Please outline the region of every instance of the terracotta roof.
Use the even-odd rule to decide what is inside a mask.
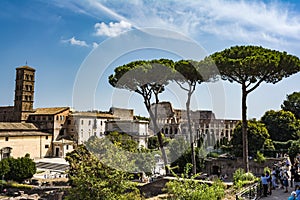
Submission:
[[[67,107],[54,107],[52,108],[39,108],[35,109],[34,113],[29,114],[31,115],[54,115],[60,113],[69,109],[71,108]]]
[[[7,130],[15,130],[13,131],[22,130],[27,130],[25,131],[33,130],[31,131],[39,130],[34,124],[30,123],[18,123],[4,122],[0,122],[0,131]]]
[[[26,65],[27,66],[22,66],[15,69],[24,69],[28,70],[35,71],[35,69],[30,67]]]

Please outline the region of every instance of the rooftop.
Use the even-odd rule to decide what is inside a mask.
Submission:
[[[30,123],[20,123],[14,122],[16,123],[8,122],[0,122],[0,131],[7,130],[38,130],[38,129],[34,124]]]
[[[30,67],[26,65],[24,66],[22,66],[15,69],[24,69],[32,71],[35,71],[35,69]]]
[[[87,117],[102,118],[112,118],[110,119],[118,118],[116,117],[110,113],[104,112],[75,112],[71,114],[73,115],[71,116],[78,117]]]
[[[34,113],[29,114],[31,115],[54,115],[60,113],[69,109],[71,108],[67,107],[53,107],[51,108],[39,108],[35,109]]]

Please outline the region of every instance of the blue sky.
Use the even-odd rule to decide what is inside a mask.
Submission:
[[[188,56],[179,55],[168,49],[161,49],[162,39],[169,42],[180,35],[186,39],[197,44],[208,54],[236,45],[258,45],[287,52],[300,57],[300,3],[296,1],[244,1],[222,0],[200,1],[189,0],[173,1],[148,1],[134,0],[124,1],[112,0],[108,1],[94,0],[79,1],[67,0],[63,1],[55,0],[49,1],[29,0],[25,1],[9,0],[0,0],[0,25],[0,64],[1,68],[0,79],[0,105],[12,105],[14,97],[15,68],[26,63],[36,69],[36,82],[35,107],[70,106],[76,109],[99,109],[105,111],[112,106],[134,108],[136,114],[146,115],[141,98],[134,94],[112,88],[107,81],[107,76],[111,74],[115,67],[133,60],[159,58],[163,57],[172,59],[189,58]],[[213,110],[219,118],[223,117],[237,119],[241,118],[241,93],[239,85],[222,82],[210,84],[203,84],[198,87],[193,102],[193,109]],[[248,96],[248,118],[259,118],[269,109],[278,110],[286,95],[296,91],[300,91],[300,72],[274,85],[270,84],[263,84]],[[84,87],[86,91],[91,90],[94,96],[93,103],[87,103],[77,107],[74,103],[73,92],[78,86],[78,79],[86,66],[94,56],[98,58],[99,66],[98,72],[90,71],[90,76],[97,75],[95,88]],[[161,29],[170,31],[168,38],[154,39],[159,44],[131,50],[122,54],[117,54],[109,45],[116,44],[115,48],[120,50],[132,44],[116,42],[123,38],[124,32],[132,37],[141,37],[146,42],[150,38],[162,34]],[[171,100],[177,109],[184,105],[179,90],[171,87],[162,96],[162,100]],[[101,65],[102,61],[109,57],[113,58],[108,65]],[[155,28],[159,30],[151,33],[144,28]],[[183,45],[183,52],[191,49]],[[84,93],[80,98],[85,99]],[[190,51],[191,58],[195,58]],[[88,78],[83,81],[88,82]]]

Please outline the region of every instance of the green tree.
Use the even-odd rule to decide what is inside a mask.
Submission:
[[[139,192],[134,183],[129,181],[130,176],[125,172],[116,170],[108,167],[102,163],[100,161],[97,157],[92,154],[82,145],[80,145],[72,152],[67,154],[66,159],[69,163],[70,167],[68,171],[69,179],[72,186],[68,193],[67,199],[90,200],[94,199],[105,200],[124,200],[131,199],[136,200],[141,199]]]
[[[138,143],[134,140],[133,140],[131,136],[125,133],[119,133],[115,131],[108,133],[106,136],[115,146],[123,149],[124,150],[131,152],[136,152],[138,148]]]
[[[189,199],[193,200],[210,199],[221,199],[225,194],[225,185],[219,180],[215,180],[211,186],[208,185],[204,183],[200,183],[196,180],[194,179],[198,174],[194,175],[193,177],[189,178],[189,172],[192,167],[190,163],[188,164],[187,164],[184,171],[186,171],[180,176],[178,176],[174,173],[173,173],[177,179],[173,180],[170,180],[166,185],[166,189],[168,193],[169,194],[168,199],[173,200],[182,200]]]
[[[254,156],[255,156],[257,151],[263,148],[266,140],[270,137],[266,128],[264,124],[254,120],[249,120],[247,126],[247,131],[249,155]],[[236,156],[240,157],[243,155],[241,150],[243,142],[241,141],[243,140],[242,133],[242,125],[240,121],[236,126],[234,130],[232,140],[231,138],[231,143],[233,146],[233,152]]]
[[[156,120],[157,118],[157,106],[156,106],[159,102],[159,94],[163,92],[166,86],[169,82],[173,75],[174,69],[173,70],[174,63],[172,60],[164,59],[159,60],[143,61],[135,61],[116,68],[115,67],[114,74],[109,76],[109,82],[114,88],[124,89],[135,92],[143,97],[144,104],[150,116],[151,122],[153,125],[154,132],[157,133],[160,148],[164,162],[165,166],[167,166],[168,162],[163,143],[162,135],[159,128]],[[151,107],[154,102],[154,113]]]
[[[0,177],[2,180],[2,177],[6,175],[8,172],[9,174],[10,168],[9,164],[8,159],[2,159],[0,162]]]
[[[282,109],[286,111],[289,111],[293,113],[297,119],[300,119],[300,92],[294,92],[294,93],[287,95],[287,99],[285,100],[281,106]]]
[[[248,155],[247,124],[247,95],[253,91],[263,82],[275,84],[284,78],[296,73],[300,72],[300,62],[298,57],[286,53],[268,49],[258,46],[235,46],[213,54],[211,56],[220,71],[222,79],[231,82],[235,82],[241,85],[242,93],[242,122],[243,144],[243,157],[245,172],[249,171]]]
[[[148,143],[148,148],[153,150],[158,149],[159,149],[158,137],[156,136],[152,136],[148,138],[147,145]]]
[[[36,167],[35,163],[29,156],[29,154],[28,154],[24,157],[18,158],[16,159],[11,157],[6,159],[9,164],[9,170],[5,175],[5,179],[8,180],[13,180],[19,182],[21,182],[25,180],[33,177],[33,176],[36,172]]]
[[[154,150],[159,148],[159,146],[158,137],[155,135],[148,138],[148,148]],[[163,145],[165,148],[168,145],[171,140],[170,138],[165,137],[165,135],[164,134],[160,134],[162,135]]]
[[[270,135],[270,139],[274,141],[279,141],[284,142],[290,140],[296,140],[299,138],[300,134],[300,121],[295,118],[294,114],[289,111],[285,111],[283,110],[277,111],[272,110],[265,112],[266,113],[262,116],[261,120],[266,126]]]
[[[288,149],[288,153],[290,157],[291,161],[294,161],[294,159],[300,152],[300,138],[299,140],[293,141],[290,148]]]
[[[182,155],[189,149],[189,146],[186,140],[182,137],[178,137],[171,140],[168,146],[169,153],[168,156],[169,160],[172,162],[176,160]]]
[[[191,60],[180,60],[175,63],[175,68],[178,73],[173,77],[175,81],[180,87],[180,88],[187,92],[186,108],[187,114],[187,122],[190,139],[191,151],[192,160],[193,168],[193,173],[196,174],[196,162],[194,145],[195,141],[194,140],[191,122],[190,113],[190,105],[192,96],[196,88],[197,84],[201,84],[203,82],[207,82],[212,81],[216,77],[217,73],[212,66],[213,64],[211,59],[206,58],[206,59],[199,61],[199,62]]]
[[[143,148],[138,148],[138,143],[132,140],[130,136],[125,134],[121,134],[117,132],[113,132],[109,134],[104,138],[99,138],[94,136],[89,139],[85,144],[88,150],[100,159],[102,163],[112,168],[129,172],[145,172],[150,175],[155,165],[155,161],[154,157],[155,153]]]
[[[191,164],[192,162],[191,149],[189,148],[191,147],[187,148],[185,152],[180,155],[176,160],[171,163],[171,167],[172,167],[174,172],[179,173],[184,173],[184,169],[188,163]],[[206,158],[207,153],[204,148],[205,147],[201,146],[195,148],[195,159],[197,168],[196,171],[200,171],[203,169],[205,161],[204,159]],[[193,171],[192,173],[194,174]]]

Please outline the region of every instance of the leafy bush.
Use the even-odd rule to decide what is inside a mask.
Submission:
[[[83,145],[79,145],[73,152],[67,153],[66,160],[70,163],[70,167],[68,171],[69,180],[72,187],[68,190],[68,194],[65,199],[70,200],[76,199],[77,200],[90,200],[94,199],[109,200],[140,200],[141,196],[139,191],[137,188],[135,183],[129,181],[129,177],[128,173],[111,168],[103,164],[95,155],[90,152]]]
[[[236,170],[233,175],[233,182],[236,187],[239,188],[243,187],[245,185],[258,180],[251,172],[245,173],[244,169],[239,168],[239,169]]]
[[[291,147],[288,149],[288,153],[290,157],[291,160],[293,161],[295,157],[296,157],[299,152],[300,154],[300,139],[296,141],[294,141],[291,143]]]
[[[218,158],[219,156],[219,154],[215,152],[211,152],[209,153],[208,153],[207,157]]]
[[[257,151],[256,158],[255,157],[254,161],[260,164],[264,162],[265,162],[266,159],[263,154],[259,151]]]
[[[178,179],[169,181],[166,185],[166,190],[169,194],[168,199],[172,200],[176,200],[181,199],[179,200],[192,199],[220,199],[224,196],[225,192],[225,187],[223,183],[219,180],[218,179],[210,186],[206,184],[200,182],[194,179],[194,177],[198,175],[198,174],[189,179],[188,180],[188,175],[192,165],[187,163],[186,167],[185,172],[186,173],[181,175],[181,178],[175,175]]]
[[[10,157],[11,158],[6,158],[0,161],[0,175],[5,177],[6,180],[11,180],[19,182],[21,182],[32,177],[35,174],[36,170],[36,166],[33,160],[31,159],[30,158],[28,153],[25,157],[17,158],[17,159]]]
[[[6,186],[9,187],[20,189],[31,189],[35,186],[23,184],[20,184],[16,182],[7,182]]]

